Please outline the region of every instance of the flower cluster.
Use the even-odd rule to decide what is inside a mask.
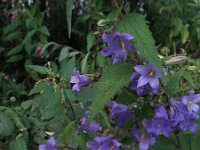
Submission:
[[[130,42],[134,37],[132,35],[125,33],[121,33],[117,31],[116,31],[112,34],[108,34],[104,33],[102,36],[103,41],[108,45],[108,46],[101,51],[101,53],[102,55],[108,57],[106,56],[111,56],[114,65],[115,64],[121,62],[125,62],[127,58],[128,54],[128,51],[136,51],[136,49]]]

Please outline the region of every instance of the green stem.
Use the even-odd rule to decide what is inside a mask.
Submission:
[[[192,150],[191,138],[189,134],[188,136],[189,144],[190,150]]]

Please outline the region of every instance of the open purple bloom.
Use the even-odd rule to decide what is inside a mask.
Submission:
[[[87,111],[86,110],[85,115],[82,119],[82,120],[81,124],[78,129],[78,132],[84,131],[85,132],[96,132],[101,130],[102,129],[96,122],[92,121],[91,122],[89,126],[88,127],[88,123],[89,111]]]
[[[148,133],[145,131],[143,132],[145,133],[141,133],[138,129],[133,126],[131,130],[132,135],[139,141],[139,146],[140,150],[148,150],[149,146],[150,145],[154,145],[156,141],[156,139],[152,134]]]
[[[190,130],[191,132],[195,132],[197,128],[197,126],[196,122],[198,118],[198,115],[194,112],[189,112],[187,109],[186,105],[185,105],[180,101],[179,101],[172,99],[170,102],[170,119],[172,122],[172,126],[180,129],[183,131]]]
[[[144,94],[144,90],[147,90],[153,94],[157,93],[159,89],[159,85],[160,86],[158,78],[162,77],[157,68],[150,64],[147,65],[136,65],[134,68],[137,73],[133,73],[131,77],[131,81],[130,86],[131,90],[136,90],[138,95],[141,96]]]
[[[130,42],[134,37],[132,35],[125,33],[121,33],[116,31],[112,34],[108,34],[104,33],[102,36],[103,41],[108,45],[108,46],[101,51],[101,53],[102,55],[108,57],[106,56],[111,56],[114,64],[121,62],[125,62],[127,58],[128,49],[130,51],[134,51],[136,50]]]
[[[111,122],[115,122],[119,127],[121,127],[129,122],[129,121],[133,119],[133,115],[131,114],[127,105],[117,103],[114,101],[110,101],[108,105],[108,106],[111,110],[111,114],[110,118]]]
[[[87,144],[86,144],[89,149],[94,150],[119,150],[121,145],[121,143],[120,143],[116,140],[112,138],[112,135],[107,135],[109,136],[99,137],[95,137],[94,141],[88,141]]]
[[[181,98],[181,102],[186,105],[189,112],[193,112],[191,111],[198,112],[199,111],[199,107],[197,103],[200,102],[200,94],[195,94],[195,91],[193,90],[191,90],[189,96],[184,96]]]
[[[75,68],[73,69],[74,75],[75,76],[71,76],[70,83],[72,83],[73,84],[72,89],[74,91],[80,91],[80,89],[81,87],[86,85],[90,83],[89,77],[83,74],[84,75],[80,75],[79,71]]]
[[[168,114],[165,108],[161,105],[162,106],[159,106],[156,110],[154,117],[152,121],[149,121],[145,119],[142,122],[143,126],[144,126],[148,133],[150,133],[154,135],[155,136],[159,136],[161,132],[162,133],[167,137],[168,137],[172,134],[173,130],[171,126],[171,122],[168,117]]]
[[[40,144],[39,146],[39,150],[58,150],[58,147],[57,149],[55,143],[56,141],[54,137],[51,137],[47,142],[46,144]]]

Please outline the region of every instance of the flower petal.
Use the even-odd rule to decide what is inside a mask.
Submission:
[[[136,65],[134,68],[136,72],[142,75],[143,74],[145,74],[146,70],[145,72],[146,68],[144,65]]]
[[[142,75],[141,78],[140,76],[138,82],[137,87],[140,87],[145,85],[149,82],[149,78],[145,77],[147,76]]]

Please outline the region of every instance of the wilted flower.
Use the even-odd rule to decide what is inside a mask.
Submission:
[[[104,33],[102,36],[103,41],[108,45],[108,46],[101,51],[101,54],[104,56],[111,56],[114,64],[121,62],[125,62],[127,58],[128,50],[130,51],[134,51],[136,50],[130,42],[134,37],[132,35],[125,33],[121,33],[116,31],[112,34],[108,34]]]
[[[99,137],[95,137],[94,141],[88,141],[87,144],[86,144],[89,149],[94,150],[119,150],[121,145],[121,143],[116,140],[112,138],[112,135],[107,135],[109,136]]]
[[[85,115],[82,119],[81,124],[78,129],[78,132],[84,131],[85,132],[93,132],[100,131],[102,129],[96,122],[92,121],[88,127],[88,123],[89,111],[87,111],[86,110]]]
[[[41,59],[42,58],[43,58],[42,50],[42,46],[40,44],[37,48],[37,57]]]
[[[86,85],[90,83],[89,77],[88,76],[83,74],[84,75],[80,75],[79,71],[75,68],[73,69],[74,75],[75,76],[71,76],[70,83],[72,83],[73,84],[72,89],[74,91],[80,91],[80,89],[81,87]]]
[[[110,118],[111,122],[115,122],[119,127],[121,127],[126,124],[131,120],[133,119],[133,115],[131,114],[127,105],[117,103],[114,101],[110,101],[112,102],[109,102],[108,106],[111,110],[111,116]]]
[[[154,117],[152,121],[149,121],[145,119],[142,122],[143,126],[144,126],[148,133],[150,133],[154,135],[155,136],[159,136],[161,132],[162,133],[167,137],[168,137],[172,134],[173,130],[171,126],[171,122],[168,117],[168,114],[165,108],[161,105],[156,109],[156,111]]]
[[[40,144],[39,146],[39,150],[58,150],[58,147],[57,149],[55,143],[56,141],[54,137],[51,137],[47,142],[46,144]]]
[[[193,112],[191,111],[198,112],[199,110],[199,105],[196,103],[200,102],[200,94],[195,94],[195,91],[193,90],[191,90],[189,96],[184,96],[181,98],[181,102],[186,105],[189,112]]]
[[[137,73],[133,73],[131,77],[131,80],[130,87],[132,90],[136,90],[138,95],[140,96],[143,95],[145,89],[154,94],[157,93],[160,85],[159,83],[159,79],[161,76],[157,68],[150,64],[146,65],[136,65],[134,68]]]
[[[145,131],[143,132],[145,133],[141,133],[138,129],[133,126],[131,130],[132,135],[139,141],[139,146],[140,150],[148,150],[149,146],[150,145],[154,145],[156,141],[156,139],[152,134],[148,133]]]

